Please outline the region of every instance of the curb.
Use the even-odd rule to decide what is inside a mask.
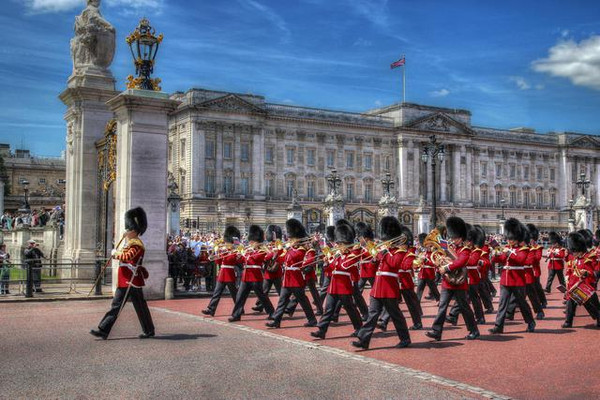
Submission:
[[[114,295],[104,295],[85,297],[77,297],[66,295],[60,295],[60,297],[37,297],[27,298],[23,297],[9,298],[0,298],[0,303],[16,303],[39,302],[43,302],[66,301],[78,301],[99,300],[112,299]]]

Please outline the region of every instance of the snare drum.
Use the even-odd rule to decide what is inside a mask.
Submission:
[[[581,281],[569,291],[569,298],[575,301],[579,305],[584,305],[595,292],[594,288],[585,282]]]

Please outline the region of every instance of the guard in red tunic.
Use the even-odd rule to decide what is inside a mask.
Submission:
[[[344,307],[352,323],[356,334],[362,325],[361,319],[356,306],[353,301],[354,285],[352,277],[358,275],[358,266],[360,259],[360,255],[351,249],[355,236],[355,232],[351,225],[347,224],[337,224],[335,228],[335,238],[337,246],[340,247],[340,255],[331,263],[327,267],[331,274],[331,281],[328,288],[328,294],[326,298],[326,306],[322,317],[317,325],[318,330],[310,334],[314,337],[324,339],[329,326],[332,321],[338,301]]]
[[[485,242],[486,235],[484,229],[479,225],[473,225],[478,230],[484,239],[484,244],[480,247],[475,247],[480,250],[479,260],[478,263],[480,275],[480,282],[478,286],[478,290],[483,306],[485,309],[485,314],[490,314],[494,312],[493,303],[493,298],[495,295],[495,289],[489,278],[489,272],[492,265],[490,255],[490,246]]]
[[[567,240],[568,249],[573,253],[573,259],[569,261],[572,272],[569,277],[568,285],[566,315],[566,319],[562,326],[564,328],[571,328],[578,303],[572,298],[570,294],[574,287],[584,283],[592,288],[596,287],[596,278],[594,272],[594,262],[593,255],[589,252],[586,243],[587,239],[582,234],[577,232],[569,233]],[[600,328],[600,304],[597,293],[595,291],[584,304],[584,306],[592,318],[596,320],[596,326]]]
[[[422,329],[422,322],[421,317],[423,313],[419,300],[415,292],[414,277],[414,262],[416,258],[416,249],[413,245],[413,235],[411,230],[403,224],[401,233],[407,237],[406,244],[399,248],[400,251],[405,251],[406,253],[403,259],[401,267],[399,271],[400,289],[400,293],[409,311],[413,323],[412,330],[418,330]],[[389,319],[389,314],[387,318]]]
[[[557,276],[560,285],[566,286],[564,274],[565,260],[567,254],[566,250],[563,246],[561,237],[555,232],[553,231],[549,233],[549,241],[551,245],[549,249],[548,248],[547,259],[548,277],[545,289],[546,293],[550,293],[555,276]]]
[[[469,332],[465,339],[470,340],[477,339],[480,335],[473,313],[468,303],[467,298],[468,283],[466,279],[461,283],[451,283],[447,274],[451,273],[457,275],[459,271],[463,276],[469,261],[471,253],[471,249],[463,243],[467,237],[467,225],[460,217],[449,217],[446,221],[447,233],[451,243],[450,248],[454,258],[451,262],[438,268],[443,277],[442,289],[438,313],[432,326],[432,330],[425,333],[425,335],[437,341],[441,340],[447,309],[452,299],[456,299],[456,301],[462,314]]]
[[[317,260],[304,226],[297,219],[290,219],[286,221],[286,230],[291,242],[289,247],[286,252],[284,262],[284,274],[283,285],[276,310],[272,315],[273,321],[267,323],[267,327],[279,328],[284,311],[288,305],[292,295],[296,296],[298,301],[306,315],[308,321],[304,326],[316,326],[317,322],[313,310],[305,293],[305,282],[303,271],[307,266],[314,265]]]
[[[240,241],[240,231],[234,226],[226,226],[223,237],[225,247],[216,250],[215,261],[220,267],[216,285],[211,299],[207,308],[201,311],[204,315],[214,316],[221,297],[224,290],[227,287],[234,302],[235,302],[237,297],[236,277],[235,268],[243,263],[243,259],[240,253],[234,248],[234,244]]]
[[[440,295],[435,281],[436,275],[436,268],[431,259],[432,252],[430,248],[424,247],[424,241],[427,236],[427,233],[420,233],[418,237],[420,248],[416,257],[414,266],[418,269],[417,297],[420,303],[421,301],[423,292],[426,285],[429,289],[431,294],[436,301],[439,301]]]
[[[283,273],[282,264],[283,266],[283,242],[282,244],[283,234],[280,226],[274,225],[268,225],[266,233],[266,238],[269,243],[269,248],[270,250],[266,257],[263,272],[264,281],[263,282],[263,292],[268,295],[272,287],[274,286],[277,294],[280,295]],[[260,312],[264,311],[260,300],[256,300],[256,305],[251,309]]]
[[[406,252],[398,252],[395,243],[408,240],[403,234],[402,226],[396,218],[387,216],[381,219],[379,227],[379,235],[381,240],[390,244],[380,246],[376,259],[378,267],[374,284],[370,294],[369,317],[357,335],[358,340],[351,343],[355,347],[365,349],[369,348],[371,338],[378,321],[380,315],[384,309],[388,312],[396,329],[400,342],[396,347],[403,348],[409,346],[411,342],[407,323],[397,303],[400,297],[399,272]]]
[[[264,241],[264,232],[258,225],[250,225],[248,232],[249,247],[245,252],[243,256],[244,264],[240,287],[238,291],[232,315],[229,319],[229,322],[240,321],[243,309],[249,294],[253,290],[266,311],[270,315],[274,312],[274,308],[268,296],[263,290],[263,277],[262,270],[268,253],[265,249],[260,247]]]
[[[127,300],[131,299],[142,328],[143,333],[138,338],[149,338],[155,336],[155,329],[149,309],[144,297],[142,289],[149,275],[147,270],[142,265],[145,250],[144,243],[138,238],[147,230],[147,223],[146,212],[140,207],[128,210],[125,214],[125,235],[127,242],[122,251],[113,251],[113,258],[119,260],[117,288],[110,308],[99,324],[97,330],[91,329],[90,334],[103,339],[107,338],[117,318],[119,311]]]
[[[358,222],[356,225],[356,229],[357,237],[363,249],[360,261],[360,278],[358,282],[358,288],[361,294],[364,290],[366,283],[369,283],[372,288],[373,286],[376,275],[377,265],[369,249],[374,248],[374,235],[373,231],[369,225],[363,222]],[[367,315],[368,317],[368,310]]]
[[[533,286],[536,293],[543,309],[547,307],[547,301],[545,293],[541,285],[540,276],[541,278],[541,261],[543,253],[543,246],[538,243],[539,237],[539,231],[535,225],[530,223],[526,225],[527,229],[528,229],[531,236],[530,248],[530,252],[534,253],[533,259],[533,263],[534,281]]]
[[[515,297],[517,304],[527,325],[527,332],[533,332],[535,328],[536,324],[532,314],[531,309],[525,298],[526,294],[525,290],[526,280],[524,266],[529,253],[528,248],[521,245],[525,237],[525,232],[526,228],[515,218],[509,218],[504,225],[504,230],[508,243],[501,255],[497,256],[499,261],[504,264],[501,275],[501,289],[498,313],[496,319],[495,326],[488,331],[491,333],[503,333],[504,324],[512,295]]]

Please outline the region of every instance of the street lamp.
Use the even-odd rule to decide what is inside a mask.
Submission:
[[[341,179],[337,174],[337,170],[333,169],[335,170],[332,170],[331,174],[326,177],[329,187],[330,192],[333,196],[337,196],[339,194],[338,189],[341,183]]]
[[[436,158],[441,162],[443,161],[445,154],[445,150],[444,145],[438,143],[435,135],[430,135],[430,142],[425,145],[423,149],[422,160],[425,164],[431,159],[432,173],[432,187],[433,189],[432,204],[431,227],[434,228],[437,226],[437,215],[436,204],[437,200],[436,187]]]
[[[159,45],[164,37],[161,33],[156,37],[154,28],[150,26],[149,22],[146,18],[142,18],[134,32],[127,37],[126,41],[129,46],[136,70],[137,77],[135,78],[131,75],[128,76],[127,89],[135,89],[161,91],[160,85],[161,80],[159,78],[151,79],[150,77],[153,71],[155,60]]]
[[[381,179],[381,182],[383,186],[384,191],[384,195],[390,197],[391,195],[391,189],[394,185],[394,181],[391,179],[391,175],[388,171],[387,173],[386,171],[385,178]]]
[[[24,197],[21,209],[18,210],[19,212],[28,213],[28,214],[32,211],[28,202],[28,190],[29,181],[22,179],[19,183],[24,186],[23,187]]]
[[[505,214],[506,202],[504,198],[500,199],[501,211],[501,220],[504,221],[505,219]]]
[[[590,180],[586,179],[586,175],[584,171],[583,170],[580,174],[580,179],[576,181],[576,183],[577,187],[581,189],[581,194],[584,198],[585,196],[585,191],[590,185]]]

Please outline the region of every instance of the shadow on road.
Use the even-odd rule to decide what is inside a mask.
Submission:
[[[173,334],[169,335],[162,335],[156,336],[150,339],[143,339],[147,341],[160,340],[178,341],[189,340],[195,340],[201,338],[210,338],[218,336],[214,334]],[[122,337],[112,338],[112,337],[107,340],[142,340],[137,337]]]
[[[509,335],[503,334],[501,335],[489,335],[481,336],[478,340],[482,341],[497,342],[507,342],[523,338],[523,336],[515,335]]]

